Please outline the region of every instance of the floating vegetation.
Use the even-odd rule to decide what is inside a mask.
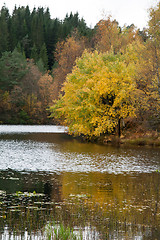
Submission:
[[[28,197],[34,197],[36,196],[41,197],[46,195],[42,193],[36,193],[36,191],[33,191],[33,193],[31,192],[24,192],[18,191],[14,194],[12,195],[14,196],[21,197],[19,196]]]

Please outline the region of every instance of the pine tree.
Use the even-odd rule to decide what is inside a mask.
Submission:
[[[44,43],[41,48],[39,58],[43,60],[42,61],[44,65],[45,69],[48,69],[48,60],[47,51],[45,43]]]
[[[8,30],[9,12],[7,8],[4,6],[3,6],[0,12],[0,56],[2,53],[3,52],[8,50],[8,39],[9,35]]]
[[[31,59],[34,59],[35,64],[38,60],[38,54],[37,49],[35,44],[34,44],[31,50]]]
[[[31,35],[32,41],[36,46],[39,52],[44,42],[44,20],[43,16],[44,12],[43,13],[43,8],[38,8],[37,12],[36,10],[35,12],[35,8],[32,15],[31,31]]]
[[[20,82],[22,78],[26,73],[27,70],[26,65],[26,60],[22,53],[19,53],[16,48],[13,52],[4,52],[0,60],[0,89],[5,90],[3,91],[8,91],[12,90],[15,85],[19,85],[20,87],[21,83]]]

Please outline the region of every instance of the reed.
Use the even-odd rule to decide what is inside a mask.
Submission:
[[[52,224],[51,222],[47,224],[45,228],[45,236],[46,240],[82,240],[82,236],[78,236],[73,232],[73,228],[67,227],[65,227],[62,223],[59,225],[58,225],[53,222]]]

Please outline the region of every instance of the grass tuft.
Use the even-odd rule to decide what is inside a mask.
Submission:
[[[59,225],[54,224],[56,223],[51,223],[51,222],[46,225],[45,230],[46,240],[82,240],[82,239],[81,235],[80,237],[76,235],[70,227],[65,227],[62,223]]]

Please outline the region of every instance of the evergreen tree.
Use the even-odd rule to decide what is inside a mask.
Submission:
[[[39,51],[40,51],[42,44],[43,46],[44,40],[44,21],[43,16],[44,12],[43,8],[38,8],[37,12],[36,13],[34,9],[33,16],[31,26],[31,33],[32,41],[36,46],[38,50]]]
[[[38,54],[37,49],[35,44],[34,44],[31,50],[31,59],[34,59],[35,64],[38,60]]]
[[[3,52],[8,50],[8,39],[9,35],[8,30],[9,12],[7,8],[4,6],[3,6],[0,12],[0,56],[2,53]]]
[[[39,58],[43,60],[42,61],[44,65],[45,68],[48,69],[48,60],[47,51],[45,43],[42,45],[42,49],[41,47]]]
[[[25,57],[26,57],[24,49],[20,42],[18,42],[17,47],[15,49]]]
[[[38,64],[36,64],[40,72],[44,74],[46,71],[46,70],[43,63],[42,59],[40,58],[37,63]]]
[[[31,15],[30,10],[28,4],[25,9],[24,17],[25,17],[26,26],[27,30],[27,33],[30,39],[31,36]]]
[[[0,89],[5,91],[9,91],[12,90],[15,85],[21,85],[20,81],[25,74],[26,74],[27,68],[26,69],[27,64],[24,56],[15,49],[13,52],[4,52],[0,60]]]
[[[28,33],[26,36],[22,38],[21,43],[25,53],[25,56],[28,58],[30,58],[31,52],[31,40],[29,38]]]
[[[62,37],[63,39],[67,37],[69,34],[70,36],[72,32],[76,29],[77,29],[80,34],[80,35],[85,36],[89,36],[90,32],[83,18],[81,19],[79,19],[79,15],[78,12],[73,15],[72,13],[72,11],[68,17],[68,13],[66,16],[63,22]]]
[[[33,58],[36,63],[43,54],[42,61],[44,64],[45,68],[53,69],[52,68],[55,62],[55,58],[54,54],[56,47],[57,42],[61,40],[65,40],[69,35],[70,37],[76,28],[81,36],[89,36],[89,30],[86,25],[84,19],[79,19],[78,13],[74,14],[66,15],[66,16],[63,22],[58,19],[51,19],[49,9],[45,9],[41,7],[37,9],[35,7],[31,12],[28,6],[17,7],[16,4],[12,14],[10,17],[8,9],[5,6],[1,8],[0,15],[0,54],[5,51],[13,51],[16,47],[19,52],[25,53],[26,58]],[[45,44],[45,50],[43,44]],[[36,56],[38,53],[39,57]],[[42,50],[44,51],[42,54]]]

